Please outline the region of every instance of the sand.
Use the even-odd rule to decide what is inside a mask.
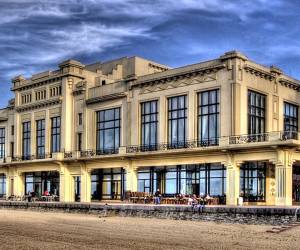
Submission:
[[[100,218],[94,215],[39,212],[12,210],[0,210],[0,249],[300,249],[300,226],[278,234],[273,234],[265,232],[273,226],[242,225],[236,224],[219,224],[212,222],[186,221],[179,221],[171,220],[122,217],[112,217]]]

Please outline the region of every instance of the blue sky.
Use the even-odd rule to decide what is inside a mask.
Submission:
[[[108,60],[119,57],[137,55],[174,67],[193,63],[217,57],[225,52],[233,49],[243,51],[249,58],[266,65],[276,65],[295,78],[300,78],[300,24],[300,0],[140,0],[0,0],[0,90],[2,94],[0,101],[0,107],[6,106],[9,99],[13,97],[10,91],[12,77],[22,74],[28,77],[32,74],[50,69],[56,69],[58,63],[66,59],[73,58],[85,63]]]

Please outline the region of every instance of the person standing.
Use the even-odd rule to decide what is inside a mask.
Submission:
[[[154,203],[157,205],[161,203],[161,193],[159,189],[158,188],[154,195]]]

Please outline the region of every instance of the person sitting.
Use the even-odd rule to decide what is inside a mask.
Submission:
[[[154,203],[157,205],[161,203],[161,193],[159,189],[158,188],[154,195]]]
[[[189,194],[188,201],[188,205],[192,205],[193,201],[193,199]]]
[[[45,190],[43,195],[46,196],[50,196],[50,194],[48,190],[47,189]]]

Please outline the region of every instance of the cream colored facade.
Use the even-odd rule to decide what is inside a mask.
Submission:
[[[163,65],[137,57],[126,58],[90,65],[84,65],[79,62],[71,60],[60,63],[57,71],[49,71],[33,75],[29,80],[19,76],[13,79],[12,90],[16,97],[9,102],[8,107],[0,111],[0,128],[5,128],[5,156],[0,163],[0,170],[6,177],[6,196],[25,194],[25,173],[44,171],[57,171],[59,175],[59,186],[60,200],[66,202],[75,201],[75,177],[80,177],[80,202],[91,202],[91,174],[96,169],[105,169],[124,168],[126,179],[124,190],[138,191],[138,170],[144,167],[154,167],[212,163],[219,163],[226,167],[226,204],[236,206],[240,192],[240,170],[243,163],[259,161],[266,163],[265,196],[264,202],[253,202],[248,204],[279,205],[292,205],[293,193],[292,187],[293,171],[300,159],[299,147],[300,143],[298,136],[291,139],[283,137],[284,125],[284,102],[300,105],[300,82],[286,75],[276,67],[269,68],[255,63],[239,52],[233,51],[224,54],[217,59],[173,69]],[[157,99],[158,109],[158,121],[157,144],[164,145],[168,140],[168,97],[186,95],[187,105],[187,128],[186,139],[189,143],[181,148],[161,147],[151,151],[140,150],[141,138],[141,103]],[[198,92],[218,89],[220,97],[220,121],[218,145],[199,145],[193,142],[198,139]],[[96,154],[96,111],[120,107],[121,116],[120,135],[120,146],[116,154]],[[249,139],[248,130],[248,90],[264,94],[266,99],[265,132],[261,135],[257,135],[254,140]],[[36,151],[36,120],[45,119],[45,156],[37,160]],[[60,152],[51,152],[51,121],[52,117],[61,117],[60,143]],[[31,122],[30,138],[31,158],[26,160],[22,156],[23,138],[22,123]],[[78,133],[81,133],[81,150],[78,150]]]

